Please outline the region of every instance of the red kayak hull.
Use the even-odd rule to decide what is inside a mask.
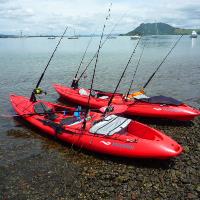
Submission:
[[[67,115],[62,113],[57,114],[57,118],[54,121],[47,119],[45,115],[35,113],[34,106],[41,102],[50,108],[56,110],[68,110],[69,113],[74,112],[76,108],[67,107],[40,100],[36,102],[32,102],[27,98],[23,96],[11,95],[10,99],[13,107],[17,114],[35,127],[36,127],[43,133],[54,136],[63,141],[91,151],[115,156],[119,156],[132,158],[134,157],[147,158],[166,159],[177,156],[183,151],[183,148],[176,142],[172,139],[161,132],[141,123],[135,121],[131,121],[125,130],[124,134],[116,132],[114,135],[110,135],[91,133],[91,127],[95,126],[93,122],[103,118],[100,113],[90,112],[90,118],[88,118],[85,129],[82,128],[82,122],[78,123],[63,125],[62,123],[62,131],[58,133],[56,128],[52,128],[56,125],[60,125],[62,120],[64,120],[72,115],[70,114]],[[53,127],[49,124],[54,124]]]
[[[196,117],[200,115],[200,111],[185,104],[182,104],[178,106],[172,105],[156,104],[146,102],[142,102],[137,100],[133,101],[126,101],[124,100],[122,95],[118,93],[113,99],[113,104],[122,105],[126,105],[129,107],[128,108],[123,114],[131,116],[154,117],[152,118],[165,118],[170,119],[187,121],[192,120]],[[74,89],[58,84],[54,84],[53,86],[59,95],[66,100],[79,105],[86,106],[88,101],[88,96],[79,94],[79,89]],[[107,106],[108,102],[109,99],[102,99],[94,97],[91,97],[90,102],[90,106],[93,108],[100,108],[106,106]],[[110,96],[113,94],[111,93],[106,93],[106,95]]]

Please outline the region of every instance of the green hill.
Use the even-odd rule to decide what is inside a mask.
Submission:
[[[14,38],[18,36],[12,35],[10,35],[0,34],[0,38]]]
[[[179,35],[184,34],[182,35],[187,35],[191,34],[192,30],[196,30],[199,35],[200,33],[200,29],[182,29],[174,27],[165,23],[142,23],[136,28],[134,30],[122,35],[129,35],[127,36],[136,35]]]

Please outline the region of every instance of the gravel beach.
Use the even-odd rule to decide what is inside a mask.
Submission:
[[[30,127],[18,120],[15,123],[15,127],[5,131],[1,131],[2,138],[4,136],[10,139],[5,140],[1,140],[0,147],[0,200],[35,199],[89,199],[106,199],[127,200],[152,199],[156,200],[163,199],[198,199],[200,196],[200,171],[199,167],[200,159],[200,117],[191,122],[185,122],[150,120],[140,120],[151,126],[163,131],[181,144],[182,144],[185,150],[180,157],[169,160],[133,159],[117,158],[109,156],[92,153],[60,142],[52,138],[47,137],[42,133]]]

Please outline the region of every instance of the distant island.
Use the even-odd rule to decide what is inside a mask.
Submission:
[[[125,34],[121,34],[119,35],[125,36],[142,35],[190,35],[192,32],[194,30],[199,34],[200,34],[200,29],[186,29],[177,28],[165,23],[161,23],[162,22],[158,23],[143,23],[138,26],[138,27],[131,31]]]
[[[186,29],[174,27],[170,25],[165,23],[160,22],[158,23],[141,23],[138,27],[133,30],[129,32],[124,34],[120,34],[114,33],[109,36],[125,36],[144,35],[191,35],[192,31],[194,30],[198,33],[196,34],[200,34],[200,29]],[[10,35],[0,34],[0,38],[22,38],[41,37],[61,37],[58,35],[50,35],[52,34],[46,35]],[[91,37],[91,34],[81,34],[77,36],[80,37]],[[96,37],[100,36],[100,34],[93,34],[94,37]],[[69,35],[67,35],[63,37],[69,37]],[[106,33],[105,35],[107,36]]]
[[[18,37],[14,35],[10,35],[0,34],[0,38],[16,38]]]

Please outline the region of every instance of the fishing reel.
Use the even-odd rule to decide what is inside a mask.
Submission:
[[[35,102],[37,101],[36,95],[38,95],[45,94],[46,96],[47,92],[42,90],[42,89],[38,87],[39,88],[35,88],[32,93],[30,99],[30,101]]]
[[[93,97],[97,97],[97,94],[95,90],[91,90],[90,95]]]
[[[74,78],[72,82],[71,87],[74,89],[78,89],[78,85],[79,87],[78,83],[78,79]]]
[[[43,94],[47,95],[47,92],[42,90],[41,88],[35,88],[33,91],[35,95],[39,95]]]
[[[105,113],[113,112],[114,111],[114,107],[112,106],[108,106],[107,108],[106,106]]]

